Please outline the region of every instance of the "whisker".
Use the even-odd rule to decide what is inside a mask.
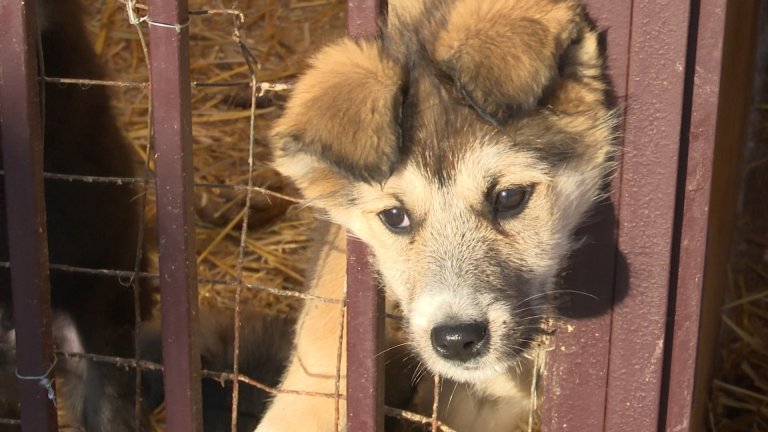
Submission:
[[[403,342],[403,343],[395,345],[382,351],[375,356],[377,357],[386,353],[394,349],[409,345],[413,344],[410,342]]]
[[[445,418],[449,418],[448,414],[451,403],[459,383],[457,382],[455,382],[454,387],[452,391],[445,409]]]
[[[562,289],[558,290],[554,290],[535,294],[517,303],[514,307],[516,307],[528,301],[544,296],[552,294],[563,293],[581,294],[591,298],[595,300],[600,300],[597,296],[583,291],[575,290],[571,290]]]
[[[528,307],[523,308],[519,309],[516,309],[512,311],[511,310],[511,314],[516,314],[527,310],[531,310],[536,309],[542,307],[540,306],[530,306]]]
[[[417,366],[412,377],[411,382],[413,387],[416,387],[420,381],[423,377],[427,370],[426,368],[421,361],[420,361]]]
[[[532,319],[544,319],[551,318],[547,315],[541,314],[536,314],[538,315],[533,315],[517,319],[517,321],[522,321]],[[516,312],[515,310],[513,313]]]
[[[409,358],[413,357],[413,353],[409,351],[407,351],[400,354],[401,355],[396,355],[389,359],[385,362],[385,365],[389,365],[391,362],[399,359],[402,363],[405,363]]]
[[[420,375],[416,382],[417,385],[428,373],[430,373],[429,369],[427,367],[423,367]]]
[[[538,323],[529,324],[530,325],[520,326],[516,326],[512,329],[516,331],[524,330],[528,330],[535,329],[533,330],[543,329],[542,325]]]

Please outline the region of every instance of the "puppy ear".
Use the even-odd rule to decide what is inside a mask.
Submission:
[[[402,69],[384,55],[376,41],[356,42],[345,40],[326,48],[314,57],[306,74],[298,80],[281,118],[277,121],[272,133],[272,142],[277,168],[290,177],[301,187],[308,178],[320,175],[317,169],[334,171],[323,176],[341,177],[367,182],[382,181],[388,177],[400,153],[399,137],[400,109],[402,105]]]
[[[535,108],[540,102],[546,89],[557,76],[559,59],[566,49],[585,32],[586,25],[581,8],[575,2],[556,0],[504,0],[492,1],[458,0],[448,9],[445,26],[435,35],[431,48],[427,43],[427,48],[439,68],[449,76],[469,103],[490,120],[503,125],[514,114]]]
[[[598,33],[591,29],[585,29],[582,35],[571,43],[560,57],[559,66],[560,73],[549,87],[541,104],[549,107],[556,112],[567,114],[596,113],[607,110],[606,105],[607,83],[604,75],[603,62],[598,39]]]

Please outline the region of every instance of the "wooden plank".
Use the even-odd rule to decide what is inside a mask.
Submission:
[[[347,5],[347,35],[355,39],[374,36],[378,31],[378,26],[379,18],[387,6],[387,0],[348,0]]]

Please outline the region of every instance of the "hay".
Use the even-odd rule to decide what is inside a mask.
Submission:
[[[723,330],[720,337],[719,368],[715,374],[710,399],[709,430],[721,432],[750,431],[768,431],[768,190],[768,111],[759,104],[751,120],[752,140],[748,145],[742,187],[743,198],[739,214],[734,256],[731,265],[730,283],[726,291],[726,300],[722,310]],[[758,79],[766,80],[764,70]]]
[[[733,276],[728,295],[730,299],[723,308],[723,320],[724,326],[720,347],[720,366],[713,383],[713,390],[710,402],[710,413],[709,424],[710,430],[723,432],[740,431],[768,431],[768,311],[768,256],[764,256],[768,250],[768,239],[754,238],[756,246],[763,250],[763,259],[759,262],[736,262],[735,265],[744,267],[739,273]],[[751,249],[749,245],[743,244],[739,247]],[[745,259],[742,252],[741,259]]]
[[[198,273],[201,304],[234,308],[236,285],[227,282],[236,279],[242,221],[246,213],[245,202],[249,170],[250,74],[241,49],[233,38],[237,16],[229,13],[203,13],[226,8],[220,0],[192,0],[190,4],[190,55],[192,92],[195,183],[205,185],[196,187]],[[314,224],[311,213],[281,196],[297,197],[297,193],[269,166],[270,154],[265,138],[271,122],[278,114],[282,97],[276,92],[267,92],[256,101],[253,185],[276,194],[253,193],[248,216],[249,233],[245,242],[241,280],[250,287],[242,292],[241,307],[273,313],[291,314],[297,312],[298,300],[257,289],[261,286],[274,289],[302,290],[307,250]],[[319,46],[345,34],[345,2],[339,1],[251,0],[237,3],[244,19],[239,35],[257,62],[257,80],[268,82],[290,81],[304,68],[309,57]],[[109,80],[142,84],[148,81],[145,59],[136,29],[129,22],[124,3],[117,0],[105,0],[87,11],[96,49],[107,67]],[[113,104],[122,128],[134,145],[138,159],[145,160],[148,135],[148,90],[147,86],[113,86]],[[149,204],[145,215],[151,233],[155,222],[154,193],[149,191]],[[156,254],[150,244],[149,253],[156,266]],[[234,187],[222,188],[215,185],[229,185]]]

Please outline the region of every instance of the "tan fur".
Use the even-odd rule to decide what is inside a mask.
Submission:
[[[609,173],[615,117],[607,106],[596,34],[586,23],[582,9],[573,1],[515,0],[480,2],[469,0],[426,0],[422,3],[392,2],[389,24],[380,40],[362,43],[340,42],[322,53],[296,87],[294,97],[273,132],[277,168],[296,182],[309,202],[370,245],[383,288],[403,312],[406,341],[426,369],[447,379],[444,391],[457,388],[458,396],[442,398],[441,418],[463,431],[511,431],[526,425],[532,375],[530,355],[550,314],[559,274],[576,243],[572,234],[601,193],[601,186]],[[299,327],[295,355],[282,387],[330,392],[332,380],[310,376],[298,364],[299,358],[329,375],[335,366],[339,312],[327,305],[310,303],[306,308]],[[332,431],[333,403],[326,399],[279,395],[258,431]],[[439,354],[431,338],[437,326],[469,322],[484,323],[483,354],[461,361]],[[335,259],[317,266],[312,291],[339,297],[343,291],[344,260],[339,242]],[[519,214],[500,215],[493,204],[502,190],[527,190],[527,199]],[[378,214],[393,207],[406,210],[409,226],[401,232],[387,228]],[[328,245],[342,241],[340,235],[331,238]],[[429,402],[418,403],[428,415]]]
[[[572,19],[577,10],[572,2],[534,0],[516,1],[513,8],[506,2],[463,0],[456,2],[451,9],[445,26],[436,36],[436,40],[428,47],[436,62],[469,94],[492,115],[501,118],[511,115],[510,110],[525,110],[536,106],[546,86],[557,72],[556,66],[560,53],[580,32],[581,21]]]
[[[286,107],[288,111],[312,110],[301,117],[285,117],[274,130],[277,146],[277,156],[278,162],[282,154],[291,154],[298,150],[322,158],[325,162],[354,173],[365,180],[386,178],[398,156],[396,122],[400,120],[394,109],[400,106],[401,69],[383,55],[379,46],[370,42],[355,43],[346,39],[324,49],[312,60],[311,65],[317,73],[305,75],[302,86],[297,87]],[[366,125],[364,129],[355,126]],[[360,92],[361,87],[368,91]]]
[[[297,325],[296,348],[293,353],[281,387],[283,389],[332,394],[336,391],[337,361],[337,351],[340,341],[341,304],[312,301],[307,304]],[[335,399],[289,394],[284,394],[276,397],[257,430],[274,431],[332,431],[335,417]],[[316,265],[319,270],[309,289],[312,294],[341,300],[346,276],[346,237],[343,229],[335,225],[328,233],[325,239],[325,246],[321,249]],[[343,352],[341,365],[340,390],[345,393],[346,352]],[[340,418],[345,419],[346,406],[343,400],[339,402]]]

